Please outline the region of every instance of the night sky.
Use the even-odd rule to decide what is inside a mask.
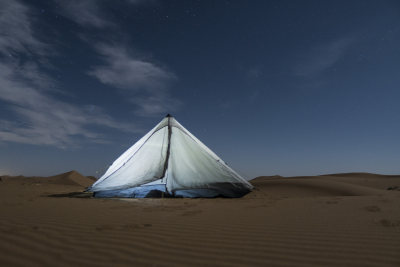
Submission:
[[[0,0],[0,174],[51,175],[74,169],[86,175],[100,176],[114,160],[169,113],[243,176],[249,179],[259,175],[313,175],[326,173],[360,171],[389,174],[400,173],[400,1],[239,1],[124,0],[110,1],[92,0],[18,1]]]

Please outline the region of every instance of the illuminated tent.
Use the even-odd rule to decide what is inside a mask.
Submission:
[[[118,158],[109,168],[104,175],[95,182],[87,191],[94,192],[94,197],[129,197],[136,198],[165,196],[166,197],[240,197],[246,194],[253,188],[251,184],[229,167],[214,153],[173,118],[168,114],[162,121]]]

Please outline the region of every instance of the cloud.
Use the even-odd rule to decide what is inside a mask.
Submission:
[[[127,51],[126,47],[120,45],[98,44],[97,49],[105,64],[94,67],[89,74],[98,79],[102,83],[128,91],[132,95],[131,102],[135,103],[137,107],[136,114],[143,116],[155,116],[176,109],[179,105],[179,101],[172,99],[169,95],[168,87],[172,81],[176,80],[176,75],[152,62],[133,55]]]
[[[7,168],[3,167],[0,166],[0,176],[14,175],[16,173]]]
[[[132,4],[153,4],[157,2],[157,0],[126,0],[127,3]]]
[[[9,120],[2,119],[0,123],[0,141],[9,141],[21,143],[44,145],[51,145],[61,147],[67,147],[75,144],[78,137],[83,137],[87,140],[98,142],[104,142],[105,136],[100,135],[95,131],[89,128],[94,125],[128,131],[135,129],[131,126],[116,122],[102,111],[97,108],[96,112],[90,112],[97,107],[79,106],[59,100],[47,93],[41,91],[34,86],[35,83],[28,82],[27,79],[35,80],[34,73],[27,74],[27,76],[23,76],[17,71],[18,65],[11,62],[5,64],[0,62],[0,99],[8,104],[8,109],[12,111],[17,119]]]
[[[47,45],[38,40],[34,35],[29,15],[30,9],[17,1],[12,1],[0,0],[0,27],[1,31],[0,36],[0,53],[4,54],[7,57],[11,57],[19,53],[33,54],[31,53],[42,55],[47,54],[48,50]]]
[[[354,38],[342,38],[333,41],[329,43],[322,45],[313,48],[304,55],[300,63],[297,64],[294,69],[294,75],[302,77],[314,77],[322,73],[326,70],[335,65],[344,55],[354,41]]]
[[[141,59],[130,54],[124,46],[120,45],[97,44],[97,50],[106,64],[95,67],[89,74],[99,79],[102,83],[114,86],[122,89],[133,90],[131,91],[146,90],[151,91],[164,89],[168,84],[168,83],[176,78],[174,74],[158,66],[154,63]]]
[[[167,95],[162,94],[156,95],[141,97],[135,97],[130,100],[137,106],[136,114],[140,116],[147,117],[151,117],[158,116],[161,114],[171,113],[176,110],[180,107],[182,103],[180,101],[173,98]]]
[[[99,5],[101,1],[97,0],[70,0],[66,1],[62,0],[55,0],[61,7],[63,12],[61,14],[66,17],[70,19],[83,26],[86,26],[98,28],[102,28],[107,27],[115,25],[104,17],[106,17],[105,12],[101,9],[100,5]]]
[[[260,68],[256,67],[251,67],[253,68],[248,69],[246,73],[245,73],[247,78],[252,79],[256,79],[260,77],[261,75],[262,77],[262,72]]]
[[[135,114],[141,116],[158,116],[161,114],[174,111],[180,106],[180,102],[172,98],[169,92],[169,85],[177,78],[175,74],[160,65],[145,59],[128,51],[127,47],[133,47],[122,42],[118,44],[112,43],[97,42],[81,34],[81,39],[91,44],[100,56],[104,63],[94,67],[87,73],[102,83],[112,87],[118,88],[123,94],[130,94],[127,99],[136,106]],[[117,24],[112,21],[107,19],[107,15],[102,6],[101,1],[89,0],[83,0],[65,1],[57,0],[64,12],[63,14],[70,19],[84,26],[90,27],[103,28],[103,36],[112,35],[116,32],[110,32],[106,31],[110,26],[117,27]],[[153,4],[157,2],[153,0],[125,0],[123,2],[129,5],[138,5]]]
[[[97,28],[104,28],[116,26],[117,25],[108,18],[107,13],[103,8],[101,4],[107,2],[103,0],[55,0],[60,7],[62,8],[61,15],[66,17],[75,22],[83,26]],[[157,0],[124,0],[125,3],[133,5],[137,5],[154,4]]]
[[[42,145],[50,145],[60,147],[67,147],[76,145],[78,139],[83,138],[95,142],[104,142],[106,137],[101,135],[92,127],[104,127],[127,131],[135,131],[133,126],[117,122],[100,109],[94,106],[80,106],[57,99],[52,93],[58,92],[50,89],[57,84],[41,69],[36,61],[47,57],[49,46],[43,43],[35,37],[29,17],[29,8],[16,1],[1,1],[0,7],[3,12],[0,13],[1,31],[6,34],[0,34],[0,100],[6,104],[5,109],[12,112],[14,118],[0,118],[0,141]]]

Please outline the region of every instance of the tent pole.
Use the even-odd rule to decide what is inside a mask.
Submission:
[[[170,147],[172,131],[171,127],[170,122],[171,115],[168,114],[167,116],[168,120],[168,143],[166,155],[166,159],[164,165],[163,172],[161,176],[163,179],[165,176],[165,183],[167,183],[166,172],[167,171],[170,154]],[[164,192],[162,192],[162,197],[164,197]],[[166,187],[167,191],[168,193],[168,189]]]

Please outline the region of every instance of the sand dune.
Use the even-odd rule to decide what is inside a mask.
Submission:
[[[276,196],[290,198],[306,197],[329,196],[354,196],[375,195],[379,195],[383,192],[375,188],[367,187],[363,185],[357,185],[350,183],[328,179],[323,179],[315,177],[277,178],[279,179],[273,178],[271,179],[259,177],[251,181],[252,183],[260,193],[265,196]],[[257,193],[253,195],[258,195]]]
[[[95,180],[91,177],[87,177],[82,175],[76,171],[72,171],[58,175],[47,178],[51,181],[54,181],[54,183],[65,184],[77,185],[81,186],[86,187],[90,186]]]
[[[344,182],[349,184],[353,184],[365,186],[370,187],[376,189],[387,189],[391,187],[400,186],[399,179],[400,181],[400,175],[385,175],[365,173],[351,173],[347,174],[335,174],[320,176],[326,179]]]
[[[51,184],[67,185],[78,186],[82,186],[86,187],[91,185],[95,181],[95,177],[87,177],[82,175],[76,171],[72,171],[64,173],[58,175],[46,177],[38,177],[34,176],[30,177],[18,176],[13,177],[11,176],[1,176],[2,181],[5,181],[13,183],[38,184],[46,184],[44,185]]]
[[[88,197],[74,197],[71,193],[81,191],[94,181],[74,171],[51,177],[3,177],[0,183],[0,266],[68,266],[72,265],[105,266],[273,266],[400,266],[400,191],[385,189],[400,185],[400,176],[385,176],[369,174],[338,174],[310,177],[259,177],[251,181],[256,188],[253,192],[240,199],[95,199]]]

